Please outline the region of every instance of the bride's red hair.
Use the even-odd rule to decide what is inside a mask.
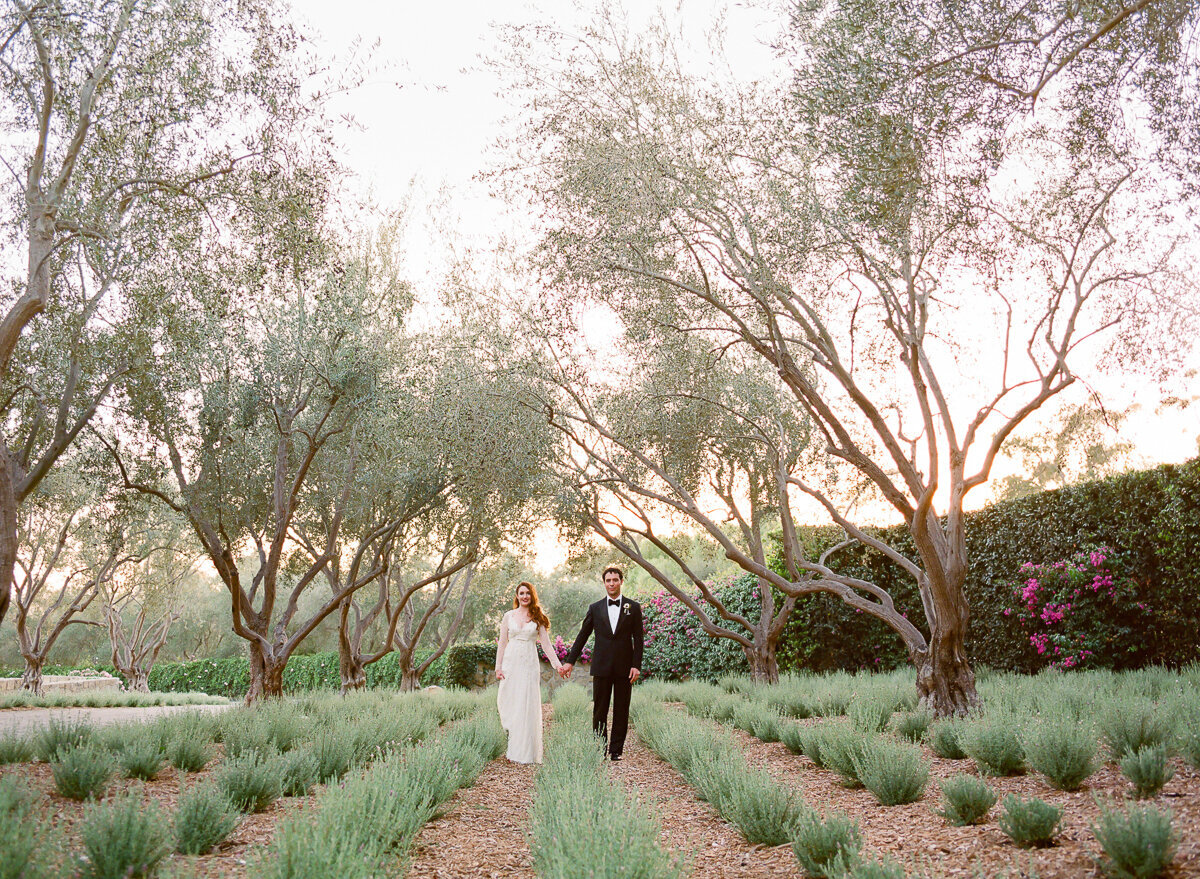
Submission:
[[[528,610],[531,619],[536,622],[538,626],[543,628],[549,631],[550,627],[549,619],[540,605],[536,589],[530,582],[522,581],[518,585],[514,594],[513,605],[514,609],[519,608],[520,606],[518,595],[521,587],[527,587],[531,595],[531,599]]]

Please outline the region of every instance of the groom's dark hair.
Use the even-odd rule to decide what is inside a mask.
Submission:
[[[602,573],[602,581],[611,573],[615,573],[623,583],[624,577],[624,573],[621,568],[614,566],[608,566]]]

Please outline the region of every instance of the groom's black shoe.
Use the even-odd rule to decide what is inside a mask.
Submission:
[[[613,753],[615,754],[610,754],[610,760],[613,762],[618,762],[622,760],[622,755],[617,753]]]

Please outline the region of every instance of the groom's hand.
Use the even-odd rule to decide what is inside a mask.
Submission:
[[[640,676],[640,672],[638,668],[633,668],[630,670],[629,679],[631,684],[637,681]]]

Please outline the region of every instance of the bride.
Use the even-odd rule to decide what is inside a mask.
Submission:
[[[542,763],[541,678],[537,653],[538,643],[556,671],[561,664],[550,642],[548,618],[538,602],[536,591],[530,582],[521,582],[517,588],[512,610],[505,613],[500,624],[496,664],[496,677],[499,682],[498,707],[502,725],[509,735],[506,757],[513,763]]]

